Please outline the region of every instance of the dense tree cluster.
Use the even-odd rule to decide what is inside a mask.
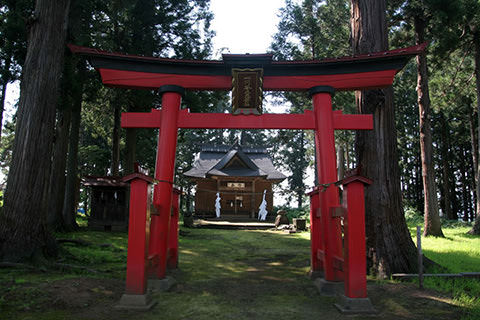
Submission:
[[[377,182],[366,193],[367,227],[370,265],[378,274],[414,270],[415,251],[405,224],[404,209],[409,208],[425,215],[425,235],[442,236],[440,215],[445,219],[475,221],[472,233],[480,233],[480,185],[479,180],[480,54],[479,5],[476,0],[431,0],[359,1],[353,0],[299,1],[287,0],[279,13],[280,23],[270,45],[274,59],[313,59],[360,54],[408,46],[425,42],[429,43],[426,53],[410,63],[397,75],[393,88],[352,93],[339,92],[334,95],[334,107],[347,113],[370,113],[374,115],[375,131],[362,133],[336,132],[340,172],[361,165],[365,173]],[[79,178],[88,175],[125,175],[133,170],[133,164],[136,160],[153,173],[158,132],[144,129],[120,130],[120,114],[126,111],[146,111],[160,104],[157,92],[104,88],[96,73],[83,59],[71,54],[66,47],[68,43],[139,55],[199,59],[211,58],[213,33],[210,24],[213,17],[208,0],[65,0],[52,2],[44,0],[0,0],[0,122],[2,121],[7,84],[21,80],[21,95],[16,116],[4,123],[0,144],[0,161],[3,173],[8,175],[4,206],[0,215],[0,260],[24,260],[56,252],[49,235],[51,230],[75,230],[77,203],[85,203],[85,192],[80,193]],[[286,200],[300,208],[306,205],[306,178],[309,168],[316,168],[313,135],[305,131],[213,130],[179,130],[175,182],[184,190],[183,209],[189,211],[193,185],[181,175],[189,169],[202,143],[231,144],[239,140],[243,145],[267,145],[276,163],[289,173],[288,186],[281,191]],[[223,112],[230,107],[226,92],[187,92],[182,103],[194,112]],[[288,112],[299,113],[312,107],[306,93],[271,93],[272,110],[279,105],[288,106]],[[43,42],[36,39],[52,30],[60,30]],[[45,75],[32,74],[49,65]],[[27,230],[34,230],[26,240]],[[19,250],[27,245],[31,250]]]

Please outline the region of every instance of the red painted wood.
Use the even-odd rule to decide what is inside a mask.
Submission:
[[[200,128],[209,129],[221,128],[238,129],[298,129],[313,130],[316,128],[315,117],[312,111],[307,110],[302,114],[280,114],[246,115],[236,115],[221,113],[191,113],[187,110],[180,110],[178,117],[178,127],[188,129]],[[335,130],[366,130],[373,129],[373,120],[372,115],[343,114],[340,110],[333,113],[333,126]],[[123,128],[159,128],[161,124],[161,110],[153,110],[149,113],[142,112],[138,113],[131,112],[127,113],[122,113],[121,124]]]
[[[172,212],[170,224],[168,248],[167,269],[176,269],[178,266],[178,235],[179,229],[178,231],[179,208],[179,198],[180,192],[174,188],[172,196],[173,197],[172,202]]]
[[[343,200],[346,205],[347,213],[347,217],[344,221],[344,230],[345,236],[344,241],[345,261],[344,265],[345,287],[345,295],[350,298],[367,298],[366,275],[366,255],[365,232],[365,219],[364,196],[364,185],[360,180],[355,180],[346,185],[343,194]]]
[[[323,261],[318,257],[318,252],[323,250],[321,231],[321,220],[316,214],[319,207],[318,188],[308,194],[310,197],[310,227],[311,249],[311,272],[318,272],[323,270]]]
[[[99,71],[102,78],[102,82],[107,86],[138,89],[157,89],[165,85],[175,85],[183,87],[190,90],[231,90],[232,86],[232,76],[222,76],[212,75],[213,76],[198,75],[163,74],[144,72],[109,69],[100,68]]]
[[[148,183],[154,183],[154,179],[142,173],[136,172],[122,178],[122,182],[128,182],[136,179],[140,179],[145,181]]]
[[[182,110],[179,116],[179,127],[192,129],[195,128],[219,128],[242,129],[257,129],[261,128],[266,129],[308,129],[313,130],[315,127],[315,120],[313,116],[313,112],[307,110],[302,114],[274,114],[252,115],[237,115],[222,113],[189,113],[188,110]]]
[[[147,180],[136,178],[130,181],[130,197],[129,220],[128,246],[127,259],[126,286],[126,294],[139,294],[141,295],[146,293],[147,278],[146,273],[146,261],[148,249],[148,233],[145,231],[148,230],[148,214],[149,206],[148,202],[149,196],[149,189]]]
[[[335,144],[334,136],[333,115],[331,100],[331,95],[328,93],[318,93],[313,95],[313,102],[317,129],[316,127],[315,133],[317,152],[317,164],[318,180],[319,184],[329,184],[337,181],[337,174]],[[319,200],[321,211],[322,233],[325,251],[324,268],[324,278],[328,281],[338,281],[342,280],[342,271],[334,269],[333,262],[334,256],[343,256],[341,248],[341,231],[339,219],[332,218],[330,214],[330,208],[339,205],[338,188],[331,184],[324,192],[319,192]]]
[[[377,71],[356,73],[327,75],[303,76],[288,76],[264,77],[263,91],[304,91],[316,86],[331,86],[337,91],[342,91],[362,89],[373,88],[380,88],[389,86],[393,83],[393,79],[398,70],[385,70],[381,71]]]
[[[157,278],[161,279],[165,277],[168,246],[168,235],[170,223],[173,183],[174,173],[175,157],[177,141],[177,133],[178,129],[177,124],[178,113],[181,101],[181,94],[174,92],[165,92],[162,97],[162,114],[158,142],[156,163],[155,178],[160,182],[155,186],[154,201],[155,206],[160,214],[151,218],[155,218],[155,224],[158,229],[158,237],[154,240],[156,243],[155,248],[159,257],[159,261],[156,273]]]
[[[161,110],[152,109],[151,112],[134,112],[122,113],[121,118],[121,128],[159,128],[161,124]]]
[[[380,88],[389,86],[393,83],[393,79],[398,70],[393,69],[389,70],[329,75],[295,76],[264,76],[263,85],[263,91],[305,91],[315,86],[322,86],[327,85],[333,87],[338,91],[374,88]],[[164,85],[177,85],[189,90],[231,90],[232,86],[232,80],[231,76],[224,76],[214,75],[210,76],[204,75],[166,74],[142,72],[100,68],[99,70],[103,83],[108,86],[128,88],[145,89],[157,89]]]
[[[150,229],[149,248],[148,261],[147,271],[149,277],[155,277],[158,268],[160,255],[159,243],[159,239],[161,234],[160,223],[160,218],[158,215],[157,209],[154,205],[154,209],[151,214]]]
[[[370,115],[354,114],[349,114],[335,113],[334,111],[333,120],[333,125],[335,130],[373,130],[373,116],[369,114]]]

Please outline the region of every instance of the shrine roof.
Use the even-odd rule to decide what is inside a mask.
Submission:
[[[231,82],[232,68],[262,68],[264,77],[264,90],[287,90],[296,91],[307,90],[313,86],[324,85],[329,85],[338,90],[350,90],[390,86],[395,74],[402,69],[409,59],[425,50],[426,44],[417,45],[411,47],[366,54],[317,60],[276,61],[271,54],[223,54],[223,60],[196,60],[155,57],[149,57],[110,52],[68,44],[69,48],[73,53],[85,56],[89,60],[90,64],[100,72],[104,84],[110,86],[133,88],[155,89],[167,84],[181,86],[188,90],[231,90]]]
[[[86,176],[82,179],[82,183],[84,186],[101,187],[127,187],[130,185],[129,184],[122,181],[122,177],[116,176]]]
[[[179,63],[187,65],[196,65],[201,64],[214,65],[237,64],[246,64],[257,63],[277,65],[319,64],[326,63],[346,61],[350,61],[387,59],[391,57],[414,56],[424,51],[427,45],[426,43],[418,45],[385,51],[357,55],[329,58],[306,60],[273,60],[273,54],[222,54],[223,60],[206,60],[184,59],[157,57],[152,57],[115,52],[111,52],[103,50],[71,44],[67,45],[73,53],[82,55],[93,58],[96,57],[108,57],[122,61],[146,61],[164,63]]]
[[[203,146],[192,168],[188,171],[184,173],[185,176],[193,178],[206,178],[214,176],[225,177],[263,177],[268,180],[274,180],[278,182],[286,178],[286,176],[275,169],[271,158],[268,154],[265,148],[257,147],[243,147],[237,144],[233,146],[215,146],[209,145]]]

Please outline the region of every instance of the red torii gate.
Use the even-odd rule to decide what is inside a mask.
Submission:
[[[334,130],[373,130],[372,115],[346,115],[332,109],[332,96],[335,91],[390,87],[396,73],[403,68],[409,59],[424,50],[425,44],[407,48],[351,57],[310,61],[272,61],[272,54],[223,55],[223,61],[186,60],[146,57],[113,53],[73,45],[69,45],[72,52],[86,56],[101,75],[103,83],[108,86],[141,89],[158,89],[162,97],[162,108],[148,113],[122,113],[122,128],[159,128],[155,175],[154,205],[159,214],[151,215],[150,240],[138,242],[133,239],[145,239],[144,219],[140,219],[140,227],[129,233],[129,258],[132,252],[145,252],[148,245],[148,259],[155,262],[154,274],[157,279],[165,279],[168,258],[169,236],[175,240],[178,236],[176,224],[171,226],[172,193],[178,128],[283,129],[315,130],[315,136],[319,184],[324,186],[322,191],[318,188],[311,193],[311,271],[323,273],[323,293],[333,293],[332,284],[345,280],[345,294],[339,307],[342,311],[367,312],[373,310],[366,293],[365,240],[363,184],[371,183],[368,179],[355,175],[342,182],[346,185],[343,206],[339,200],[338,188],[333,184],[337,179],[337,175]],[[180,109],[181,99],[186,90],[232,90],[232,68],[261,68],[263,72],[263,91],[308,91],[313,101],[313,111],[306,111],[302,114],[237,115],[220,113],[193,113]],[[146,301],[134,297],[145,294],[145,278],[144,271],[140,277],[138,269],[146,270],[145,255],[138,255],[127,261],[127,295],[134,296],[132,304],[145,305]],[[143,187],[152,180],[137,174],[126,179],[138,179],[145,182],[136,184]],[[345,249],[343,249],[340,222],[338,218],[343,216],[345,229]],[[141,203],[138,214],[132,207],[129,215],[145,215],[145,205]],[[140,192],[145,198],[147,193]],[[138,205],[132,201],[131,206]]]

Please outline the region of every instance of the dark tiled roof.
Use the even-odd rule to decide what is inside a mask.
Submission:
[[[266,149],[261,147],[243,147],[236,144],[233,146],[215,146],[209,145],[203,146],[192,168],[188,171],[184,173],[185,176],[195,178],[205,178],[211,176],[261,177],[265,177],[268,180],[283,180],[287,176],[276,170],[270,157],[267,153]]]
[[[92,186],[113,187],[127,187],[129,184],[122,181],[122,177],[112,176],[87,176],[82,179],[82,184],[85,186]]]

